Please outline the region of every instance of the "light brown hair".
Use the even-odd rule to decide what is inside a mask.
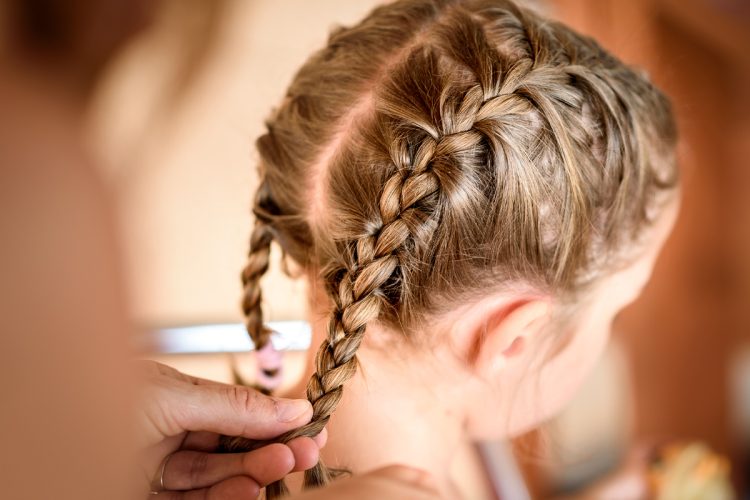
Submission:
[[[357,365],[356,353],[369,322],[376,321],[408,335],[432,316],[508,283],[522,283],[562,297],[571,297],[630,255],[660,198],[678,184],[674,153],[676,131],[669,101],[644,74],[620,62],[591,39],[508,0],[403,0],[379,7],[354,27],[334,30],[326,47],[311,56],[293,79],[284,101],[267,122],[267,133],[258,139],[260,181],[254,208],[256,219],[244,280],[244,308],[249,333],[259,347],[268,341],[268,331],[263,329],[259,280],[267,267],[271,241],[277,241],[287,255],[306,269],[318,269],[332,303],[326,341],[320,347],[307,393],[315,411],[311,423],[277,439],[283,443],[297,436],[314,436],[326,425]],[[328,483],[329,471],[320,463],[305,474],[306,487]],[[227,438],[226,450],[246,450],[263,444]],[[286,491],[282,482],[268,488],[269,499]]]

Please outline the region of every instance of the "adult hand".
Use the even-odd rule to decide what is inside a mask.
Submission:
[[[292,497],[292,500],[342,500],[354,498],[358,500],[381,500],[385,498],[389,500],[437,500],[441,498],[435,486],[435,482],[429,474],[420,470],[405,466],[393,465],[373,471],[369,473],[340,480],[324,488],[312,490]]]
[[[286,444],[272,444],[251,452],[231,454],[215,454],[220,434],[241,436],[252,439],[267,439],[310,422],[313,409],[307,400],[290,400],[266,396],[250,388],[219,383],[189,376],[162,364],[150,361],[142,361],[145,380],[145,398],[140,411],[140,435],[144,438],[142,464],[151,489],[158,492],[154,499],[255,499],[261,487],[283,477],[290,472],[308,469],[318,462],[320,448],[325,444],[326,430],[314,439],[303,437],[295,439]]]

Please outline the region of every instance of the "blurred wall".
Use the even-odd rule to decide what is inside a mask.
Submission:
[[[683,438],[701,439],[732,458],[736,485],[746,484],[750,439],[748,429],[747,396],[732,399],[733,387],[748,382],[731,379],[733,369],[750,345],[750,160],[750,3],[743,0],[556,0],[561,18],[579,30],[590,34],[624,60],[646,68],[656,83],[672,97],[681,135],[679,155],[683,177],[683,204],[676,228],[661,257],[651,281],[640,300],[621,315],[616,327],[630,354],[637,412],[636,439]]]
[[[295,71],[313,50],[322,47],[333,24],[355,22],[378,2],[371,0],[347,0],[234,1],[166,2],[151,29],[142,35],[114,62],[93,104],[91,120],[92,144],[108,168],[107,173],[119,194],[132,303],[137,319],[144,325],[218,321],[240,321],[240,271],[244,264],[252,220],[250,209],[256,183],[254,141],[263,131],[263,120],[282,96]],[[303,283],[293,283],[282,276],[277,265],[272,267],[265,291],[269,319],[301,318],[304,312]]]

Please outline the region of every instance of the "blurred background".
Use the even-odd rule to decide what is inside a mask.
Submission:
[[[353,24],[380,2],[369,0],[163,0],[159,2],[32,1],[7,3],[0,11],[0,19],[22,19],[49,43],[73,47],[63,60],[78,77],[83,139],[116,199],[130,303],[140,330],[138,339],[147,355],[193,374],[231,381],[234,369],[251,380],[254,369],[242,343],[239,274],[245,259],[252,220],[250,206],[256,183],[254,139],[263,132],[263,120],[282,96],[296,68],[325,41],[332,26]],[[519,462],[535,497],[571,495],[631,468],[653,445],[677,441],[702,442],[729,461],[735,491],[742,498],[750,498],[750,148],[750,2],[743,0],[553,0],[533,2],[551,15],[592,36],[624,61],[643,67],[673,99],[681,133],[680,158],[684,182],[683,210],[644,296],[618,318],[611,348],[579,397],[542,434],[532,433],[514,442]],[[264,286],[267,318],[277,322],[305,319],[304,284],[286,278],[274,264]],[[296,323],[278,323],[291,340],[291,351],[285,358],[291,385],[305,346],[305,330]],[[217,329],[189,333],[179,327],[229,324],[223,346],[179,342],[190,334],[209,339]]]

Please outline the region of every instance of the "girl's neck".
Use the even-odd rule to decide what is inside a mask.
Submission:
[[[446,498],[476,498],[487,497],[486,491],[477,492],[485,483],[473,447],[464,430],[460,396],[458,400],[452,400],[450,396],[433,389],[428,380],[420,380],[424,374],[410,374],[407,364],[398,362],[379,349],[368,349],[364,345],[357,354],[361,365],[356,375],[345,385],[344,394],[328,426],[329,436],[328,443],[322,451],[323,460],[330,467],[348,469],[354,474],[391,464],[404,464],[424,469],[433,475],[439,488]],[[304,397],[304,385],[300,385],[293,396]],[[309,367],[315,366],[310,359]]]

